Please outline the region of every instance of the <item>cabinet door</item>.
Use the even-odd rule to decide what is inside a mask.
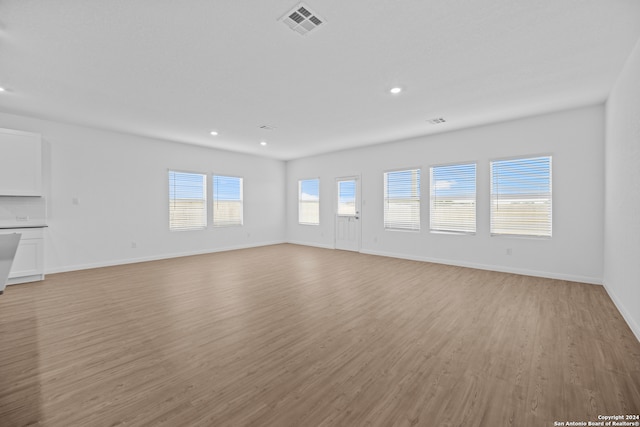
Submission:
[[[41,138],[39,134],[18,131],[6,129],[0,129],[0,195],[11,196],[42,196],[42,147]]]
[[[11,270],[9,278],[38,275],[42,274],[43,270],[42,254],[43,250],[43,239],[24,239],[19,244]]]

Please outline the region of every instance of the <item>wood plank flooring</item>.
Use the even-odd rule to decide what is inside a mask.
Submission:
[[[597,415],[640,414],[640,345],[601,286],[590,285],[284,244],[259,248],[51,275],[44,282],[9,287],[0,299],[0,426],[451,426],[553,426],[555,421],[597,421]]]

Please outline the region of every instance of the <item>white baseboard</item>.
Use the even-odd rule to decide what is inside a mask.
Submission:
[[[315,243],[317,242],[312,242],[292,241],[287,241],[286,243],[299,245],[315,247],[327,249],[335,249],[334,245]]]
[[[592,277],[542,271],[483,264],[466,262],[455,260],[435,258],[401,254],[382,251],[365,250],[361,250],[361,253],[366,254],[397,258],[448,265],[500,272],[539,277],[584,283],[602,285],[602,279]]]
[[[604,281],[603,285],[607,293],[613,302],[616,307],[623,317],[633,333],[640,342],[640,326],[631,316],[628,311],[625,307],[622,302],[612,291],[607,285]]]
[[[90,263],[52,268],[46,270],[46,274],[50,274],[106,267],[152,261],[189,256],[220,252],[243,249],[287,243],[284,241],[273,241],[269,242],[264,242],[242,245],[237,245],[219,248],[196,251],[192,251],[177,253],[173,253],[134,258],[111,260],[100,262]]]
[[[44,274],[35,274],[37,275],[21,276],[17,277],[8,279],[6,284],[7,286],[12,285],[27,283],[40,281],[44,280]]]

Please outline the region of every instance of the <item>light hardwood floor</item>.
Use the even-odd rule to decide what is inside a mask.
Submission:
[[[554,421],[596,421],[598,415],[640,414],[640,345],[602,288],[597,286],[284,244],[275,246],[52,275],[45,282],[9,287],[0,300],[0,426],[97,426],[551,426]]]

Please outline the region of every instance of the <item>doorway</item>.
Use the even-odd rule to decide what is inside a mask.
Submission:
[[[336,178],[336,195],[335,245],[336,249],[360,252],[361,228],[361,221],[360,180],[358,176]]]

